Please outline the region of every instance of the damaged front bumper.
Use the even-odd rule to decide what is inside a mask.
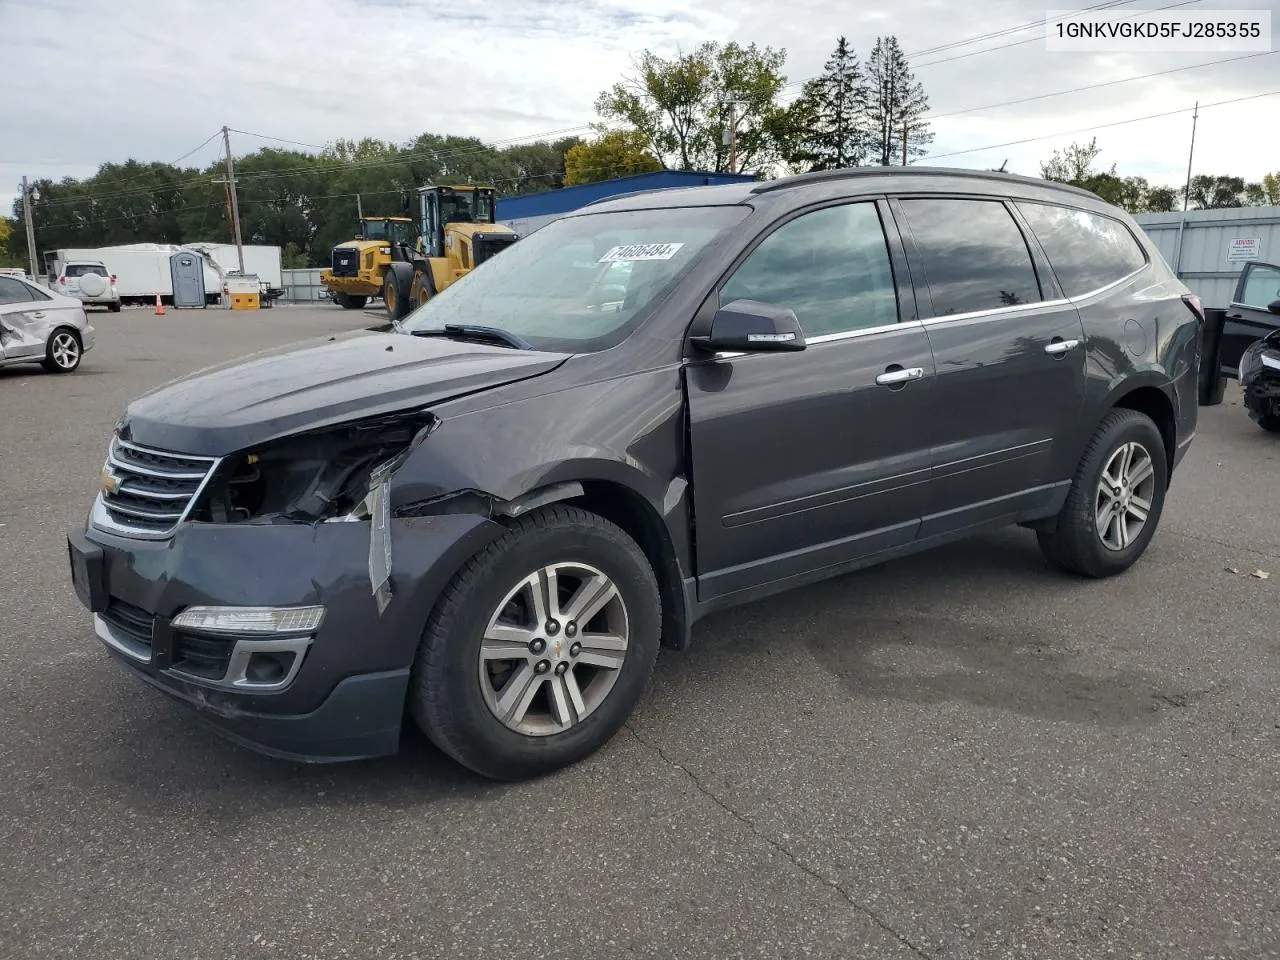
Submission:
[[[127,539],[92,527],[68,532],[69,560],[76,594],[95,617],[95,631],[111,654],[155,687],[194,708],[198,716],[235,741],[272,755],[310,761],[346,760],[394,753],[398,748],[410,669],[426,620],[441,591],[464,560],[501,534],[503,528],[485,515],[469,513],[394,518],[379,510],[372,520],[322,523],[184,523],[165,541]],[[371,591],[370,562],[373,551],[386,563]]]
[[[1251,417],[1256,419],[1280,416],[1280,343],[1273,335],[1250,346],[1242,356],[1239,365],[1239,374],[1244,404]]]

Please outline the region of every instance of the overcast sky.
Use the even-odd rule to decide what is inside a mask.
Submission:
[[[669,54],[705,40],[755,42],[786,48],[788,79],[800,80],[819,71],[841,31],[864,59],[877,34],[895,33],[908,54],[1044,18],[1047,7],[1074,9],[1090,5],[1026,0],[885,0],[876,11],[840,0],[461,0],[451,3],[399,0],[0,0],[0,38],[8,94],[0,100],[0,202],[7,213],[21,177],[87,176],[105,161],[178,159],[223,125],[309,144],[366,136],[402,141],[425,131],[476,136],[491,142],[581,128],[592,120],[595,95],[629,70],[631,56],[645,47]],[[937,119],[932,153],[946,154],[1186,108],[1189,113],[1096,130],[1104,164],[1163,183],[1180,184],[1185,175],[1192,106],[1280,89],[1280,53],[1077,93]],[[936,114],[942,114],[1234,56],[1229,53],[1046,53],[1042,27],[912,60]],[[1195,172],[1231,173],[1254,179],[1280,167],[1280,96],[1204,109],[1199,117]],[[939,164],[987,168],[1007,160],[1010,171],[1036,175],[1053,150],[1092,133],[1066,133],[1036,141],[940,159]],[[1280,0],[1193,0],[1181,10],[1268,8],[1280,30]],[[185,161],[201,166],[219,156],[221,142],[213,141]],[[269,141],[236,134],[232,149],[248,153]],[[1137,0],[1124,9],[1167,7],[1174,0]],[[1030,42],[934,63],[1017,40]]]

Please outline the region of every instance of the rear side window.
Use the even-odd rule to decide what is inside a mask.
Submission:
[[[1087,211],[1049,204],[1019,200],[1017,206],[1043,248],[1067,297],[1076,297],[1097,290],[1123,278],[1143,267],[1147,261],[1144,251],[1128,229],[1121,223],[1111,218]]]
[[[72,264],[66,267],[65,274],[68,278],[73,277],[78,277],[90,274],[94,274],[105,277],[108,275],[104,267],[96,265]]]
[[[27,286],[23,283],[11,277],[0,276],[0,304],[28,303],[33,299]]]
[[[1042,298],[1031,256],[1019,226],[1001,202],[992,200],[939,198],[901,200],[901,205],[921,258],[936,316],[976,312],[1038,302]]]

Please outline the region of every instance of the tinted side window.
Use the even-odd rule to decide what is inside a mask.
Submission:
[[[940,199],[906,199],[900,202],[921,256],[936,316],[981,311],[1037,302],[1042,299],[1037,277],[1023,234],[1008,210],[998,200]]]
[[[1079,296],[1117,281],[1141,268],[1146,262],[1144,251],[1126,227],[1114,219],[1086,211],[1042,203],[1019,201],[1017,206],[1043,248],[1067,297]]]
[[[1266,310],[1268,304],[1280,298],[1280,267],[1268,264],[1254,264],[1249,269],[1242,297],[1245,305]]]
[[[806,335],[811,337],[897,323],[897,300],[890,260],[883,229],[874,203],[860,202],[825,208],[795,218],[773,231],[742,263],[720,291],[720,306],[738,299],[750,299],[793,309]]]
[[[0,276],[0,304],[7,304],[31,302],[32,298],[25,284],[13,278]]]

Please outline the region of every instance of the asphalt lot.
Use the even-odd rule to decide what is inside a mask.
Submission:
[[[316,768],[263,758],[224,742],[106,658],[69,586],[63,531],[84,518],[112,424],[132,396],[175,375],[277,343],[357,326],[371,318],[332,307],[281,307],[258,313],[130,310],[92,315],[100,340],[75,376],[48,376],[37,367],[0,370],[0,786],[0,956],[16,958],[645,957],[1251,958],[1280,956],[1280,704],[1280,514],[1274,506],[1280,439],[1257,430],[1234,400],[1201,411],[1201,430],[1172,488],[1161,530],[1145,558],[1125,576],[1101,583],[1066,578],[1045,568],[1029,532],[1005,531],[716,616],[699,626],[691,652],[662,654],[649,694],[627,730],[588,762],[539,782],[501,786],[469,776],[412,733],[396,759]]]

